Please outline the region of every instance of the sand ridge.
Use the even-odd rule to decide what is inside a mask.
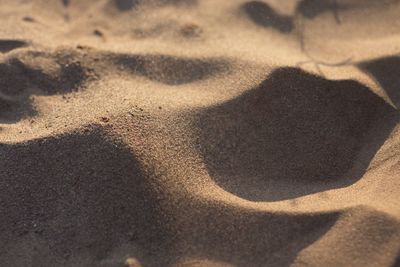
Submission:
[[[400,238],[399,179],[400,115],[400,71],[399,0],[250,1],[246,0],[219,1],[209,0],[65,0],[61,1],[27,0],[0,1],[0,132],[0,266],[380,266],[400,266]]]

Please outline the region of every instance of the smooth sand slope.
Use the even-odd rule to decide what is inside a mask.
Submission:
[[[400,263],[400,0],[269,0],[259,1],[237,0],[53,0],[0,0],[0,266],[155,266],[378,266],[395,267]]]

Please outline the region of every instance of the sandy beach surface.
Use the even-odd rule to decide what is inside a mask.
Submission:
[[[177,267],[182,266],[266,266],[303,267],[307,266],[400,267],[400,0],[93,0],[0,0],[0,266],[22,267],[79,266]]]

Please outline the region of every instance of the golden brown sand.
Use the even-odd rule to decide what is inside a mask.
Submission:
[[[321,266],[400,266],[400,5],[399,0],[268,0],[260,1],[238,0],[35,0],[0,1],[0,266]]]

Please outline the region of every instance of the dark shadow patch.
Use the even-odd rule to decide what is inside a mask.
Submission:
[[[340,11],[344,11],[352,9],[362,8],[369,7],[388,7],[392,5],[400,2],[399,0],[393,0],[371,1],[350,1],[328,0],[301,0],[298,4],[296,8],[296,14],[302,14],[305,18],[313,19],[322,14],[328,12],[332,12],[337,22],[340,23],[339,14]]]
[[[62,0],[62,3],[64,7],[68,7],[70,4],[70,0]]]
[[[228,69],[228,64],[222,61],[184,58],[166,56],[162,55],[135,55],[133,56],[127,55],[115,57],[115,63],[132,72],[132,73],[144,76],[149,79],[155,81],[170,85],[179,85],[205,79],[222,71]]]
[[[280,31],[280,32],[287,33],[292,31],[294,27],[293,21],[291,17],[278,14],[267,4],[261,1],[251,1],[243,4],[241,8],[249,17],[252,21],[258,25],[265,27],[271,27]]]
[[[136,250],[130,252],[142,262],[153,261],[156,254],[160,260],[164,242],[169,238],[163,231],[166,221],[161,225],[161,212],[158,205],[161,194],[154,191],[149,179],[143,172],[135,156],[122,143],[107,136],[99,129],[93,129],[86,133],[73,133],[53,138],[33,140],[26,143],[8,145],[0,144],[0,212],[2,218],[0,225],[0,262],[8,266],[20,266],[19,261],[28,261],[34,266],[55,266],[67,263],[69,259],[82,255],[90,264],[84,266],[100,266],[99,261],[105,258],[116,248],[124,244],[136,246]],[[39,239],[45,245],[36,247],[34,241]],[[23,254],[19,251],[30,248],[33,253]]]
[[[133,9],[136,5],[140,3],[140,0],[115,0],[115,4],[118,9],[118,10],[123,11],[127,11]]]
[[[398,108],[400,107],[400,56],[391,56],[389,57],[381,58],[365,62],[358,64],[358,67],[363,71],[367,73],[380,84],[383,89],[384,89],[395,106]]]
[[[135,9],[137,6],[142,5],[166,5],[187,6],[191,6],[197,4],[197,0],[113,0],[114,2],[115,8],[116,6],[118,10],[123,12]]]
[[[224,189],[242,198],[257,201],[275,201],[293,198],[330,189],[350,185],[362,177],[370,161],[399,120],[397,111],[363,85],[353,80],[332,81],[312,75],[295,68],[282,68],[274,71],[257,87],[230,101],[202,111],[196,123],[198,130],[198,148],[205,161],[211,177]]]
[[[46,93],[52,93],[59,90],[61,91],[59,87],[60,83],[58,83],[56,78],[49,75],[45,73],[41,70],[28,67],[19,59],[15,58],[10,58],[6,63],[0,63],[0,91],[5,94],[13,96],[21,95],[28,89],[38,89]]]
[[[180,6],[193,6],[197,4],[198,2],[198,0],[155,0],[155,1],[160,3],[161,4],[173,5]]]
[[[1,53],[5,53],[15,49],[27,46],[28,44],[27,42],[19,40],[10,40],[0,39],[0,51]]]
[[[104,37],[104,36],[103,32],[97,29],[96,28],[93,32],[94,35],[98,37]]]
[[[196,38],[200,37],[203,31],[201,27],[198,25],[193,23],[189,23],[182,26],[179,31],[180,35],[186,38]]]
[[[27,66],[19,58],[12,58],[0,64],[0,94],[16,100],[3,105],[0,111],[0,120],[12,123],[18,121],[26,116],[34,114],[29,98],[32,93],[39,94],[50,95],[62,93],[68,93],[78,89],[81,85],[88,77],[85,69],[78,62],[64,63],[59,63],[60,71],[53,76],[46,73],[39,69],[35,69]]]
[[[296,12],[301,14],[305,17],[311,19],[313,19],[319,15],[323,13],[330,12],[334,12],[335,18],[339,17],[337,13],[339,9],[343,9],[344,7],[338,5],[337,0],[303,0],[297,5]]]
[[[33,17],[27,16],[23,17],[22,20],[26,22],[35,23],[36,21]]]
[[[4,98],[0,95],[0,123],[8,124],[9,123],[13,123],[22,119],[29,116],[34,116],[38,113],[37,112],[32,105],[31,100],[27,98],[25,99],[11,100]]]
[[[399,250],[399,254],[392,265],[392,267],[400,267],[400,252]]]
[[[82,84],[85,80],[89,78],[86,69],[78,62],[73,62],[71,63],[61,64],[61,71],[59,77],[56,77],[55,81],[58,87],[46,88],[47,93],[53,94],[62,93],[66,93],[74,91],[78,89]]]
[[[47,94],[66,93],[71,92],[77,88],[87,77],[84,68],[77,62],[60,64],[60,71],[57,76],[51,76],[38,69],[31,68],[25,65],[20,59],[13,58],[4,63],[0,63],[0,92],[9,95],[18,95],[29,88],[40,90]]]
[[[216,260],[220,262],[228,263],[234,266],[290,266],[300,251],[321,238],[336,222],[341,213],[337,212],[314,214],[297,214],[264,212],[214,203],[196,203],[196,206],[188,207],[186,212],[182,213],[182,221],[179,227],[180,231],[178,237],[183,245],[182,251],[177,250],[178,255],[174,255],[177,259],[187,258]]]
[[[13,108],[14,104],[13,102],[7,99],[2,99],[4,98],[0,97],[0,114],[3,114],[7,112]]]

